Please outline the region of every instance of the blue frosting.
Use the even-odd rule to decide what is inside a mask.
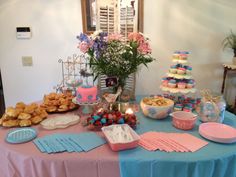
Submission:
[[[176,82],[176,80],[172,79],[168,82],[171,83],[175,84]]]
[[[87,96],[88,100],[90,100],[90,101],[94,98],[92,97],[94,96],[91,95]]]
[[[81,94],[77,94],[77,98],[80,99],[82,98]]]
[[[85,88],[92,88],[94,86],[88,85],[83,85],[80,87]]]

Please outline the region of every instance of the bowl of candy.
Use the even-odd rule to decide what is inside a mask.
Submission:
[[[90,130],[101,130],[102,127],[117,124],[128,124],[130,127],[135,128],[136,128],[137,123],[137,119],[135,115],[136,114],[130,113],[128,112],[124,114],[119,111],[115,110],[110,111],[108,110],[99,110],[95,113],[86,118],[85,126],[86,124]]]
[[[113,125],[107,126],[102,128],[102,131],[105,136],[106,140],[107,140],[109,145],[113,151],[118,151],[127,149],[131,149],[137,147],[140,138],[139,136],[129,125],[125,124],[120,125],[116,124],[118,125]]]
[[[178,111],[174,112],[170,114],[172,117],[172,122],[173,126],[179,129],[184,130],[190,130],[194,128],[195,123],[197,119],[197,115],[194,114],[190,112],[182,111]]]
[[[81,85],[83,81],[80,79],[69,79],[66,81],[66,85],[69,87],[77,87]]]
[[[174,104],[174,101],[170,99],[162,97],[163,96],[155,96],[153,97],[146,97],[141,100],[140,104],[143,114],[148,117],[155,119],[162,119],[166,118],[169,114],[170,113],[172,112]]]

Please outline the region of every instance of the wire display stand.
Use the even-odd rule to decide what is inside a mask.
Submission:
[[[57,60],[59,61],[57,62],[61,64],[62,78],[61,82],[55,87],[56,91],[57,92],[62,93],[66,91],[68,91],[72,92],[73,95],[75,95],[77,87],[81,85],[82,83],[86,83],[92,85],[94,85],[94,75],[91,70],[89,66],[88,60],[86,56],[87,55],[81,54],[82,55],[73,54],[72,56],[68,56],[65,60],[61,59]]]

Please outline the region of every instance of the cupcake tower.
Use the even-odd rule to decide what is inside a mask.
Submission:
[[[187,66],[187,61],[189,52],[185,51],[175,51],[173,55],[173,60],[174,64],[170,66],[169,73],[168,71],[167,76],[162,78],[162,80],[161,89],[164,91],[168,91],[174,93],[187,93],[191,92],[193,93],[197,90],[193,87],[195,87],[195,81],[192,77],[192,67],[188,65]]]

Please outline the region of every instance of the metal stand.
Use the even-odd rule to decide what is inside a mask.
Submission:
[[[82,114],[86,115],[89,114],[93,113],[94,109],[94,106],[100,103],[101,101],[100,97],[98,100],[97,100],[93,102],[80,102],[76,101],[76,97],[74,98],[73,98],[72,102],[81,106],[82,112]]]

